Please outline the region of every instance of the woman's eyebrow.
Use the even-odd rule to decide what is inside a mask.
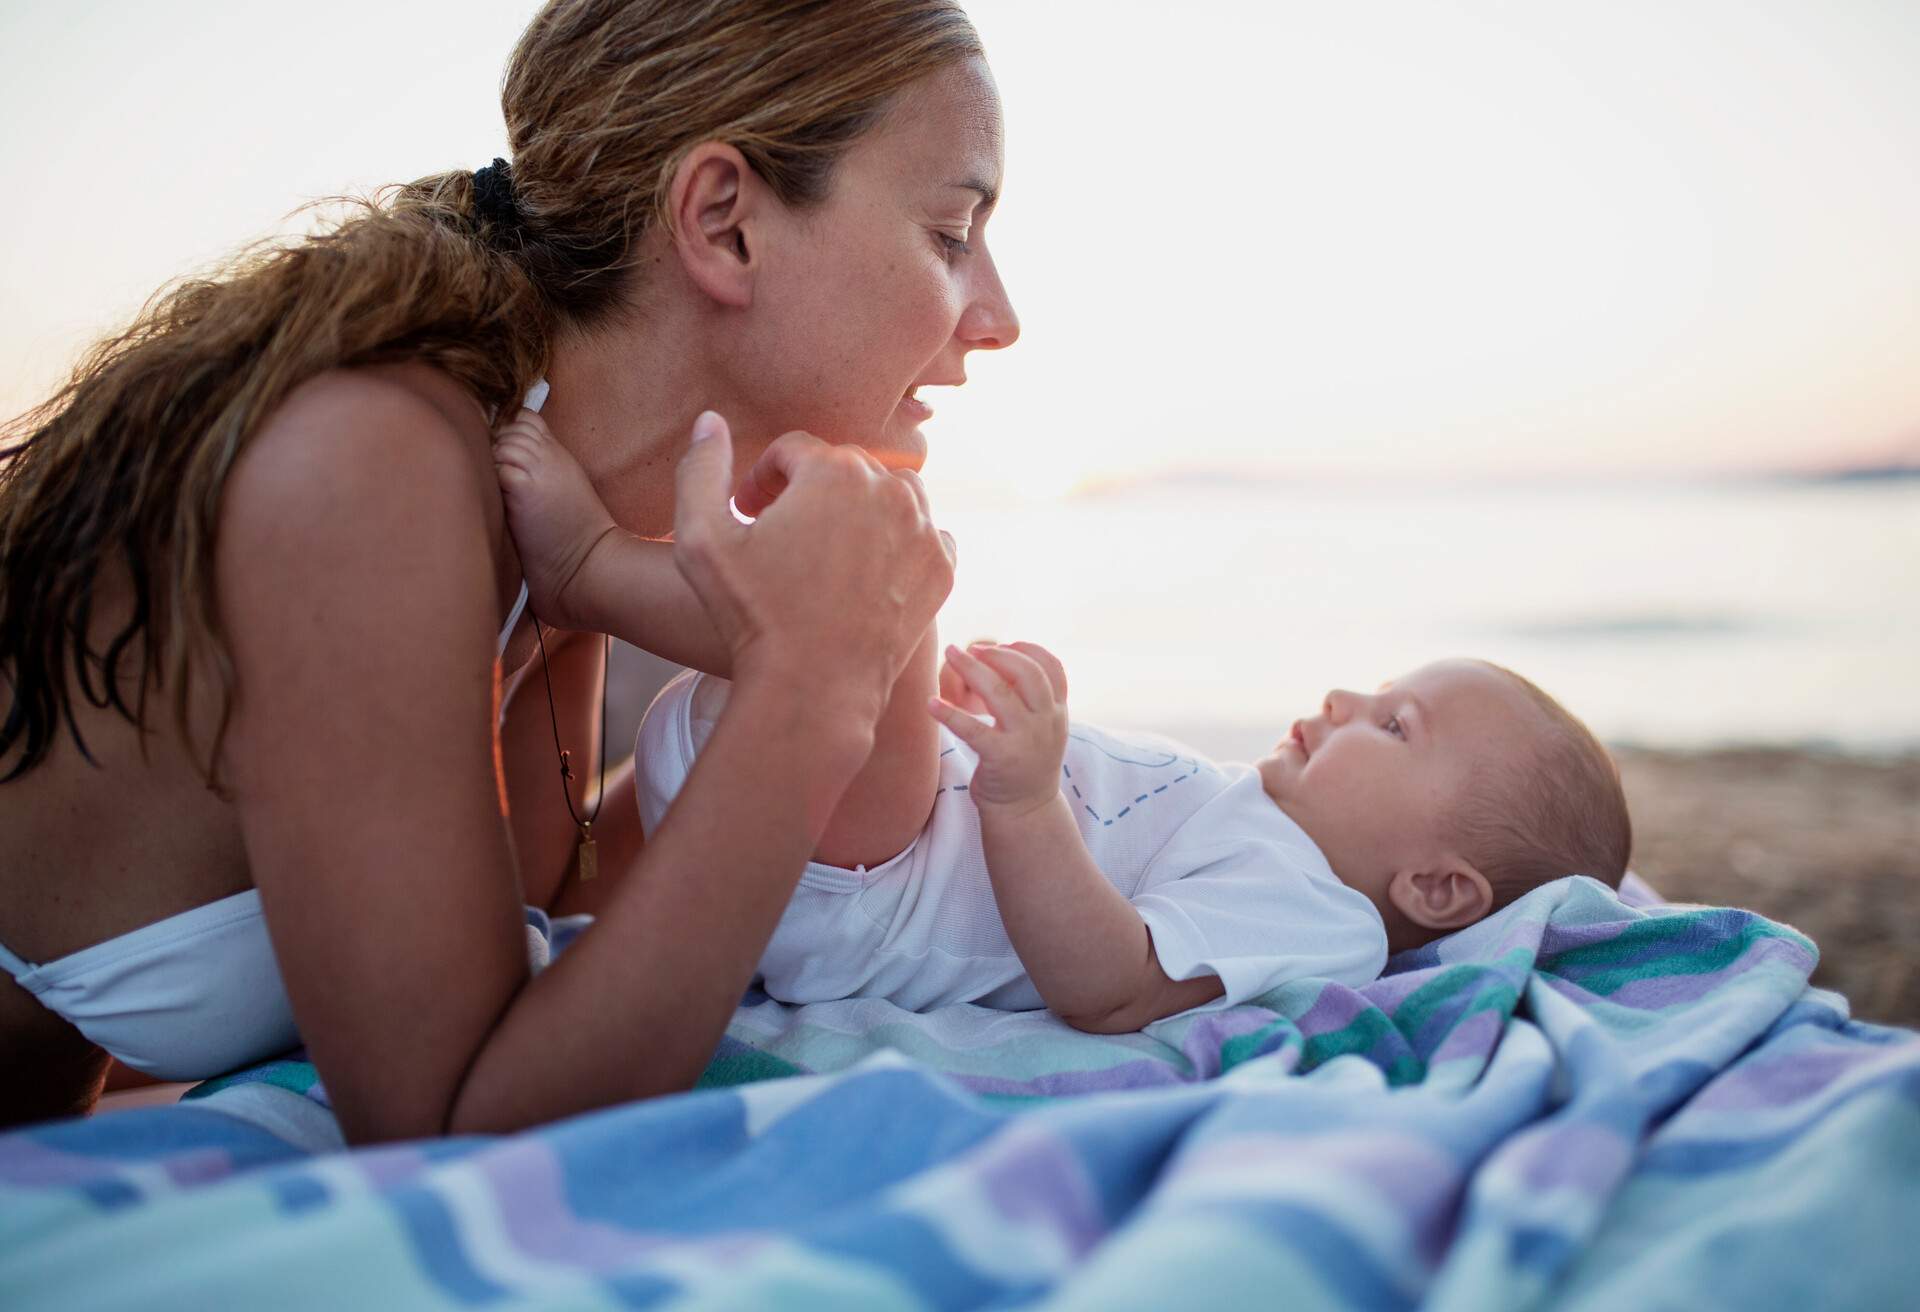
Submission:
[[[948,184],[950,188],[975,191],[980,197],[980,206],[990,210],[997,204],[998,194],[997,189],[982,180],[971,178]]]

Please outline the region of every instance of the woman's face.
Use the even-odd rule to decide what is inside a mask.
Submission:
[[[1008,346],[1018,337],[1018,323],[987,245],[986,231],[1003,173],[1002,123],[997,92],[983,61],[969,60],[949,67],[907,90],[884,121],[849,149],[835,171],[829,197],[818,205],[784,212],[762,231],[761,268],[734,361],[734,390],[750,426],[767,434],[801,428],[829,441],[860,443],[892,465],[918,469],[927,450],[919,428],[932,411],[915,389],[964,383],[967,352]]]

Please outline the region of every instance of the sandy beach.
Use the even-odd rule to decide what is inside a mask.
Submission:
[[[1878,759],[1788,748],[1746,748],[1688,753],[1616,747],[1635,827],[1634,865],[1668,900],[1742,906],[1795,926],[1818,943],[1822,958],[1813,982],[1846,993],[1857,1019],[1920,1027],[1920,755]]]

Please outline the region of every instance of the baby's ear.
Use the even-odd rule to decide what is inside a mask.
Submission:
[[[1388,899],[1408,919],[1425,929],[1446,932],[1466,926],[1484,917],[1492,907],[1493,895],[1489,881],[1468,862],[1455,858],[1421,870],[1404,870],[1394,876],[1388,887]]]

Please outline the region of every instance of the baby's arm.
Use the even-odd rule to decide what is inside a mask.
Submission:
[[[1037,645],[948,647],[948,666],[995,717],[991,726],[940,698],[929,700],[929,710],[981,756],[969,790],[979,814],[989,877],[1010,940],[1047,1006],[1076,1028],[1095,1033],[1123,1033],[1218,998],[1224,990],[1217,975],[1175,982],[1161,969],[1145,921],[1098,868],[1082,840],[1059,783],[1067,733],[1065,673],[1058,660]]]
[[[674,662],[724,678],[731,676],[729,651],[674,562],[671,543],[640,538],[615,524],[583,470],[534,412],[525,409],[495,435],[496,465],[535,615],[557,627],[608,633]],[[844,867],[879,864],[905,849],[926,823],[938,785],[938,730],[923,709],[937,677],[936,636],[931,626],[902,673],[876,728],[874,750],[843,796],[814,855],[819,862]]]
[[[671,542],[646,540],[616,525],[580,465],[560,446],[536,412],[524,410],[495,433],[494,457],[512,533],[527,581],[531,608],[538,618],[554,627],[607,633],[679,664],[723,677],[731,675],[729,652],[696,595],[675,566]]]

